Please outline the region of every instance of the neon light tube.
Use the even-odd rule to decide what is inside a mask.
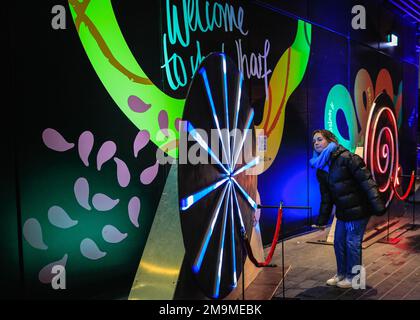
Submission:
[[[221,180],[187,197],[182,199],[181,202],[181,210],[184,211],[191,207],[194,204],[207,195],[216,189],[221,185],[229,179],[225,178]]]
[[[224,199],[226,192],[227,188],[231,184],[227,183],[222,192],[219,196],[217,204],[214,211],[212,215],[211,222],[208,226],[204,237],[202,241],[196,258],[193,265],[193,271],[194,273],[198,273],[201,267],[202,262],[205,254],[207,250],[208,244],[213,233],[216,221],[217,221],[222,203]]]
[[[243,146],[244,142],[246,138],[246,133],[249,128],[254,117],[254,111],[252,108],[251,110],[247,120],[243,136],[238,148],[235,154],[234,160],[232,168],[236,168],[235,167],[237,163],[240,152]]]
[[[221,133],[220,127],[212,96],[207,76],[206,72],[204,68],[203,68],[199,71],[203,78],[208,98],[212,111],[215,124],[218,131],[219,137],[221,141],[223,153],[224,153],[225,158],[229,163],[229,158],[227,158],[227,155],[223,140]]]
[[[215,285],[214,292],[214,298],[218,298],[219,296],[220,285],[221,277],[221,271],[223,263],[224,246],[226,230],[227,218],[229,202],[228,203],[229,197],[225,197],[225,203],[223,217],[222,227],[222,231],[219,242],[219,253],[217,261],[217,268]],[[229,193],[232,186],[232,184],[229,180],[229,183],[227,184],[229,188]]]
[[[257,157],[250,162],[244,166],[234,172],[232,176],[234,177],[235,176],[250,168],[251,168],[259,164],[261,158]]]
[[[234,177],[230,180],[234,181],[234,182],[239,189],[242,193],[245,198],[251,206],[252,207],[253,207],[255,211],[257,209],[257,205],[256,203],[247,193],[239,184]]]
[[[220,161],[209,146],[208,145],[201,136],[196,130],[190,122],[188,122],[187,128],[188,133],[200,144],[200,146],[204,148],[207,152],[216,162],[223,171],[228,175],[231,173],[226,169],[226,168]]]

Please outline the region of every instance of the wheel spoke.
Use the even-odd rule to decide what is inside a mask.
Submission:
[[[247,135],[246,133],[250,127],[254,116],[254,111],[255,110],[251,109],[250,113],[249,113],[245,128],[243,132],[243,136],[238,147],[235,151],[234,161],[232,166],[233,170],[236,166],[237,162],[245,141]]]
[[[235,188],[232,188],[233,192],[233,194],[237,208],[237,214],[240,221],[241,229],[245,230],[245,228],[243,220],[242,215],[239,204],[238,199],[237,197]]]
[[[218,298],[219,296],[220,285],[221,279],[221,273],[223,262],[224,249],[225,237],[226,230],[227,218],[229,203],[228,198],[230,197],[226,197],[225,200],[223,217],[222,226],[222,232],[220,236],[219,243],[219,252],[217,261],[216,266],[217,266],[216,277],[215,285],[214,290],[214,298]],[[232,183],[230,182],[227,184],[229,189],[228,191],[229,193],[232,186]]]
[[[225,178],[195,193],[194,194],[182,199],[180,203],[181,205],[181,210],[184,211],[191,207],[193,205],[208,194],[216,189],[229,179]]]
[[[261,158],[257,157],[250,162],[244,166],[237,170],[232,174],[233,177],[259,164]]]
[[[193,265],[193,272],[198,273],[201,267],[202,262],[205,254],[207,250],[208,244],[213,233],[216,221],[217,221],[222,203],[225,199],[225,195],[228,187],[231,183],[227,183],[223,190],[219,196],[217,204],[213,212],[210,224],[208,226],[204,237],[201,243],[200,248],[197,255]]]
[[[230,130],[229,119],[228,98],[227,82],[226,65],[226,59],[224,54],[222,55],[223,73],[223,90],[225,109],[225,118],[227,133],[227,152],[229,168],[229,169],[231,173],[233,169],[231,166],[231,159],[230,138]]]
[[[228,164],[229,162],[229,158],[227,158],[227,155],[224,143],[224,140],[222,136],[218,118],[217,115],[211,91],[208,80],[207,74],[204,68],[203,68],[199,71],[203,78],[207,94],[207,95],[213,115],[213,119],[215,123],[222,146],[222,151],[227,162]]]
[[[240,74],[238,80],[237,91],[236,96],[234,117],[233,134],[234,132],[233,138],[233,142],[231,152],[231,157],[232,155],[231,161],[230,159],[232,166],[234,162],[234,154],[236,143],[236,132],[238,120],[240,106],[240,102],[242,86],[242,74]],[[234,170],[234,167],[231,167],[231,170]]]
[[[235,178],[230,179],[234,182],[241,192],[244,197],[250,205],[252,207],[256,210],[257,209],[257,205],[256,203],[248,194],[240,185],[236,180]]]
[[[214,153],[213,151],[204,140],[194,127],[190,122],[188,122],[187,127],[187,132],[199,143],[202,148],[206,150],[206,151],[216,162],[219,166],[225,173],[229,175],[229,171],[226,168],[220,161]]]
[[[230,201],[230,211],[231,231],[231,237],[232,267],[232,288],[236,288],[237,287],[237,283],[236,262],[236,256],[235,235],[235,224],[234,219],[233,198],[233,191],[234,187],[232,186],[230,189],[229,199]]]

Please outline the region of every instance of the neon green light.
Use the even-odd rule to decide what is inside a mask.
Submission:
[[[74,21],[82,43],[92,65],[101,81],[117,105],[121,110],[137,128],[149,131],[152,142],[168,153],[171,157],[177,157],[177,146],[178,132],[175,127],[175,118],[182,118],[182,114],[185,100],[173,98],[163,92],[149,80],[130,50],[122,34],[113,11],[111,0],[91,1],[85,1],[81,3],[77,0],[69,0],[72,17]],[[158,122],[158,115],[161,110],[166,110],[169,120],[168,129],[175,133],[176,137],[168,137],[159,142],[158,135],[160,128]],[[132,94],[151,106],[148,110],[142,113],[133,111],[128,105],[128,99]]]
[[[334,133],[339,141],[344,147],[353,152],[355,151],[357,142],[357,132],[358,134],[357,122],[352,99],[349,93],[346,88],[342,85],[338,84],[333,87],[330,91],[326,101],[324,117],[324,125],[326,129]],[[338,129],[336,118],[339,110],[343,111],[348,126],[349,134],[349,140],[345,139],[340,133]]]

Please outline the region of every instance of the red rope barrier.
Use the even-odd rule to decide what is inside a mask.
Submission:
[[[250,245],[249,240],[246,234],[243,235],[243,239],[245,243],[246,249],[249,257],[252,263],[257,267],[265,267],[270,266],[270,263],[272,259],[272,257],[276,248],[278,240],[281,227],[283,208],[282,210],[282,206],[280,206],[278,210],[278,213],[276,227],[270,250],[264,262],[258,262],[255,257],[252,251],[252,249]]]
[[[391,180],[391,184],[394,192],[396,196],[399,200],[405,200],[408,196],[413,186],[415,179],[415,175],[413,170],[410,179],[409,185],[407,190],[403,196],[399,195],[398,191],[396,189],[392,177]]]

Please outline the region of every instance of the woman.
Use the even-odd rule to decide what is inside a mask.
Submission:
[[[314,154],[310,162],[311,166],[317,169],[316,173],[320,188],[321,200],[320,213],[315,227],[324,229],[329,220],[333,205],[336,205],[336,223],[334,239],[334,248],[337,264],[337,274],[327,281],[327,285],[336,286],[343,288],[352,288],[353,266],[362,266],[362,249],[361,245],[366,226],[371,215],[381,215],[386,211],[376,183],[373,179],[363,160],[357,155],[352,153],[339,144],[333,133],[327,130],[315,130],[313,134],[313,144]]]

